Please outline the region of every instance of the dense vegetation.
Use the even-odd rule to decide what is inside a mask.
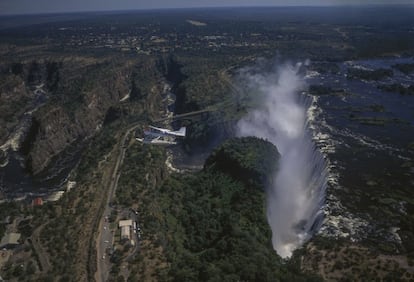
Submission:
[[[205,168],[209,170],[213,170],[224,173],[248,186],[259,187],[266,187],[271,181],[271,177],[276,168],[279,157],[279,153],[276,148],[263,140],[259,140],[253,137],[246,137],[227,141],[214,151],[206,161]]]
[[[141,224],[146,232],[145,236],[155,242],[154,248],[161,246],[165,255],[166,263],[157,262],[156,270],[158,279],[162,281],[259,281],[292,280],[299,281],[312,278],[300,273],[299,265],[285,264],[277,255],[271,246],[271,232],[267,223],[264,202],[264,186],[268,181],[269,174],[275,167],[279,155],[276,148],[266,141],[255,138],[243,138],[227,141],[210,156],[203,170],[194,174],[173,174],[162,182],[157,181],[158,185],[150,184],[151,189],[146,189],[139,184],[142,180],[137,177],[137,173],[143,169],[138,160],[148,162],[150,168],[152,162],[144,155],[158,158],[151,147],[132,147],[126,160],[133,162],[126,167],[118,198],[123,203],[123,195],[128,187],[134,187],[140,209]],[[132,263],[133,273],[140,273],[145,278],[146,266],[151,256],[155,258],[154,252],[150,257],[147,248],[143,248],[137,261]],[[148,183],[148,179],[143,184]]]

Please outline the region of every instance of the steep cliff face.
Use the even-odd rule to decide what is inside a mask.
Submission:
[[[127,112],[135,113],[137,107],[141,107],[150,93],[162,88],[156,59],[150,58],[137,58],[109,57],[95,58],[76,56],[71,57],[43,58],[32,61],[5,64],[1,65],[0,86],[0,106],[7,115],[0,114],[0,123],[2,130],[0,134],[1,145],[7,140],[18,127],[24,113],[30,116],[31,123],[25,131],[20,148],[22,153],[26,156],[26,166],[33,174],[37,174],[46,168],[54,157],[61,153],[70,145],[77,141],[83,140],[95,134],[101,128],[108,110],[112,107],[118,107],[121,99],[128,96],[133,91],[134,96],[127,108]]]
[[[34,174],[40,172],[49,164],[51,159],[62,151],[70,144],[78,140],[82,140],[95,134],[103,124],[106,114],[111,107],[118,104],[121,99],[130,93],[132,84],[131,75],[136,70],[136,62],[126,61],[115,62],[113,61],[105,61],[103,62],[95,62],[82,69],[78,69],[76,74],[72,73],[73,77],[66,78],[65,72],[71,72],[71,69],[61,71],[63,78],[53,96],[63,98],[60,100],[55,98],[56,103],[50,103],[34,114],[34,118],[40,126],[37,134],[32,143],[33,145],[28,156],[28,165]],[[141,81],[137,80],[134,85],[141,85]]]
[[[66,146],[70,144],[83,134],[79,129],[79,125],[72,122],[68,114],[60,107],[55,107],[40,115],[33,117],[32,129],[33,135],[26,137],[29,138],[34,138],[28,142],[31,142],[27,151],[27,168],[35,174],[39,172],[48,165],[51,158],[61,152]]]
[[[14,128],[15,128],[24,112],[27,111],[34,98],[30,90],[26,87],[25,78],[19,74],[15,74],[12,70],[12,66],[0,65],[1,70],[0,71],[0,145],[4,144],[9,137]]]

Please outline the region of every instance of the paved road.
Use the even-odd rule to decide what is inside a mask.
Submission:
[[[97,255],[97,271],[95,274],[95,280],[103,282],[107,281],[109,273],[110,267],[109,257],[107,254],[106,249],[112,247],[113,239],[113,233],[109,229],[109,223],[106,219],[110,216],[112,208],[109,205],[112,200],[113,200],[117,186],[120,175],[119,167],[121,167],[125,154],[127,145],[126,142],[130,133],[134,131],[139,125],[138,123],[133,123],[129,128],[124,135],[119,145],[119,149],[117,158],[112,174],[108,189],[108,195],[107,200],[101,220],[100,219],[98,234],[96,243]]]

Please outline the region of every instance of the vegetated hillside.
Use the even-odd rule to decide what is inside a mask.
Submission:
[[[205,165],[205,169],[215,170],[226,174],[248,186],[259,187],[265,188],[270,182],[277,165],[277,160],[279,159],[280,155],[276,147],[272,146],[267,142],[253,137],[246,137],[233,139],[224,143],[217,149],[216,149],[206,161]]]
[[[281,259],[273,249],[271,242],[271,232],[266,219],[264,186],[270,173],[275,169],[279,154],[272,144],[260,139],[250,137],[231,139],[218,148],[209,158],[203,170],[195,174],[173,175],[166,179],[163,184],[141,193],[137,203],[140,208],[141,225],[145,233],[144,236],[155,243],[151,248],[145,243],[132,267],[132,279],[141,279],[148,276],[148,272],[157,273],[157,281],[274,281],[280,279],[300,281],[308,278],[293,264],[283,264]],[[129,176],[124,174],[124,178],[133,177],[134,173],[129,170]],[[163,258],[161,262],[154,263],[154,257]]]

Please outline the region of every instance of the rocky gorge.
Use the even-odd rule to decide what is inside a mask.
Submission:
[[[73,151],[78,149],[106,123],[120,117],[131,119],[133,114],[147,110],[156,112],[156,99],[153,94],[163,87],[158,59],[154,58],[148,59],[125,57],[93,57],[83,56],[55,57],[45,56],[32,61],[10,59],[10,62],[3,63],[0,67],[0,105],[3,110],[0,116],[0,141],[2,154],[1,159],[3,167],[7,166],[10,157],[17,157],[24,171],[34,176],[50,174],[50,171],[56,170],[55,163],[57,158],[74,158]],[[150,99],[140,99],[148,96]]]

